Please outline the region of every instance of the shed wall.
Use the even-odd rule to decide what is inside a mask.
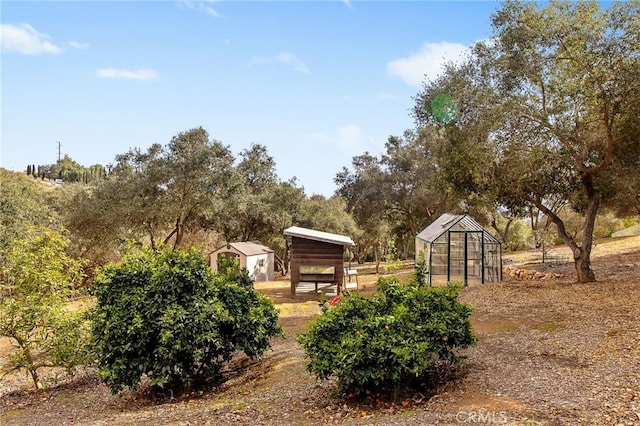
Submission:
[[[300,266],[329,267],[334,267],[334,283],[338,285],[342,283],[344,276],[344,246],[338,244],[334,244],[296,237],[292,237],[291,258],[290,270],[291,278],[292,295],[295,295],[295,287],[300,281]]]
[[[274,277],[274,257],[273,253],[264,253],[266,254],[255,255],[246,257],[246,267],[250,274],[254,279],[256,281],[272,281]]]
[[[217,260],[219,255],[224,254],[227,258],[236,257],[238,258],[240,267],[246,267],[246,256],[242,253],[232,247],[228,248],[224,247],[212,252],[209,256],[210,266],[214,272],[218,272]]]
[[[274,254],[271,252],[248,256],[231,247],[229,248],[224,247],[210,254],[210,266],[214,272],[218,272],[217,261],[219,255],[224,254],[227,258],[232,257],[238,257],[240,268],[246,268],[248,271],[250,276],[256,281],[272,281],[274,278],[274,263],[275,265]]]

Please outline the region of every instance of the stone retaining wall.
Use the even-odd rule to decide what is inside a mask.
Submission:
[[[534,270],[522,269],[509,265],[508,265],[503,268],[503,274],[517,279],[524,280],[544,280],[562,278],[565,276],[561,274],[549,272],[546,273]]]

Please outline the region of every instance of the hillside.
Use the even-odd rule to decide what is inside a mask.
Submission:
[[[318,382],[305,371],[302,351],[295,341],[295,335],[305,329],[305,324],[319,313],[317,301],[288,299],[288,280],[256,286],[278,304],[287,338],[273,341],[273,349],[259,362],[238,359],[226,373],[226,382],[208,391],[178,398],[149,396],[143,389],[137,393],[129,392],[120,397],[111,396],[104,385],[99,384],[94,371],[88,370],[60,386],[36,393],[20,390],[27,382],[21,377],[6,377],[0,390],[3,425],[79,424],[84,425],[239,425],[267,425],[374,424],[378,425],[461,424],[480,417],[502,424],[586,425],[601,424],[638,424],[640,420],[640,379],[637,373],[640,367],[640,279],[640,236],[599,241],[593,249],[593,262],[598,283],[576,284],[571,264],[554,265],[552,269],[564,275],[561,279],[529,281],[507,278],[501,283],[467,287],[461,292],[461,299],[475,307],[472,319],[478,338],[478,346],[464,352],[468,360],[460,367],[448,373],[451,381],[405,397],[403,406],[391,406],[382,395],[372,395],[360,400],[332,394],[333,382]],[[506,261],[524,268],[541,269],[552,268],[537,261],[536,251],[505,255]],[[364,275],[360,277],[361,291],[373,291],[375,276]],[[567,255],[559,247],[556,256]]]

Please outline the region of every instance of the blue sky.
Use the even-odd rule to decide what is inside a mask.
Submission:
[[[414,127],[409,113],[424,78],[435,78],[444,59],[456,59],[471,43],[490,36],[490,16],[500,3],[487,1],[279,1],[147,1],[135,2],[89,1],[2,1],[0,8],[2,28],[1,79],[1,139],[0,166],[10,170],[25,170],[28,164],[55,164],[60,141],[62,152],[84,166],[113,163],[115,156],[137,146],[144,150],[153,143],[167,144],[175,134],[201,125],[211,137],[229,146],[236,156],[253,143],[264,144],[276,162],[279,179],[287,180],[295,176],[308,194],[333,195],[333,179],[343,166],[350,167],[352,157],[363,153],[382,154],[387,138]]]

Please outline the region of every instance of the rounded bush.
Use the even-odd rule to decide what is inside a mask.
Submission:
[[[278,313],[271,301],[253,290],[251,281],[246,272],[228,268],[222,276],[214,274],[202,255],[194,250],[164,249],[157,250],[145,249],[127,254],[120,264],[106,266],[98,272],[92,292],[98,302],[92,313],[94,338],[98,356],[100,377],[115,394],[125,387],[136,389],[143,375],[147,375],[155,387],[181,392],[193,386],[202,384],[216,377],[224,363],[230,360],[235,351],[242,351],[251,357],[261,356],[270,346],[270,338],[284,334],[278,323]]]
[[[461,358],[455,355],[455,349],[468,347],[475,344],[476,339],[471,329],[470,316],[472,309],[469,305],[462,304],[457,300],[459,287],[454,285],[429,289],[419,285],[418,279],[407,285],[400,284],[396,278],[378,280],[379,294],[368,299],[356,294],[345,294],[335,306],[328,304],[323,305],[323,313],[309,328],[307,332],[298,335],[297,340],[303,346],[308,370],[319,378],[337,377],[338,381],[338,391],[360,394],[368,390],[386,388],[390,389],[394,398],[415,379],[425,376],[436,362],[444,360],[457,363]]]

